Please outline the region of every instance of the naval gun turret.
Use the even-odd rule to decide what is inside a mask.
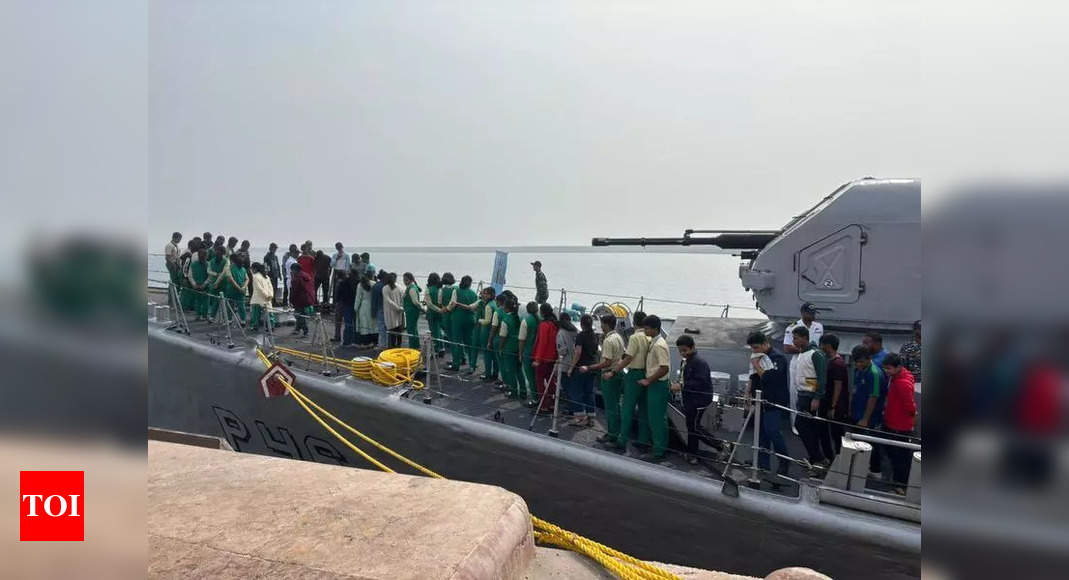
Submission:
[[[758,308],[772,320],[785,326],[797,320],[801,303],[810,302],[818,308],[819,318],[828,329],[859,332],[872,330],[890,334],[906,333],[921,316],[921,190],[919,180],[865,178],[846,183],[780,229],[771,231],[686,230],[682,238],[594,238],[591,245],[684,246],[711,245],[727,250],[737,250],[742,262],[738,271],[742,285],[753,294]]]

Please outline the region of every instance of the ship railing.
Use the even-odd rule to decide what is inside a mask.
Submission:
[[[708,430],[695,431],[685,430],[681,435],[695,434],[704,442],[721,446],[723,456],[733,447],[748,449],[752,458],[749,465],[733,462],[725,467],[748,471],[750,486],[759,487],[762,473],[758,466],[758,453],[767,453],[801,468],[804,473],[813,467],[810,463],[760,446],[761,409],[767,406],[810,419],[840,426],[849,430],[842,437],[841,451],[825,471],[823,482],[818,486],[821,501],[869,511],[872,503],[880,503],[893,516],[911,520],[919,517],[919,511],[902,504],[920,504],[920,439],[915,437],[903,441],[882,437],[885,433],[878,428],[857,426],[800,411],[762,399],[760,390],[751,397],[714,392],[712,405],[719,414],[729,410],[744,413],[753,407],[752,440],[747,442],[717,438]],[[274,348],[277,325],[271,315],[287,315],[304,319],[309,329],[309,348],[317,352],[319,364],[306,362],[306,371],[332,375],[334,347],[330,342],[326,322],[321,314],[303,315],[290,310],[270,307],[265,308],[261,329],[251,329],[239,323],[239,313],[234,301],[219,294],[178,287],[169,282],[169,299],[178,304],[181,290],[206,296],[219,302],[214,324],[207,332],[211,343],[233,348],[239,336],[248,343],[254,341],[266,348]],[[448,376],[462,383],[472,379],[444,371],[438,363],[437,353],[449,347],[473,348],[481,356],[488,349],[423,334],[418,339],[428,375],[423,401],[430,404],[435,397],[451,399],[497,411],[500,407],[481,399],[465,398],[464,393],[454,389],[447,393],[441,379]],[[908,483],[895,482],[893,486],[906,489],[904,501],[886,494],[876,495],[865,486],[872,480],[867,471],[869,457],[877,445],[909,449],[914,452]],[[191,328],[182,307],[149,304],[149,319],[170,324],[173,330],[189,333]],[[558,383],[554,402],[578,407],[582,402],[571,398],[568,388],[560,383],[560,363],[554,370]],[[799,484],[813,480],[768,474],[772,477]],[[388,334],[403,339],[412,338],[406,333],[387,330]],[[554,423],[549,434],[554,435],[557,429]],[[740,432],[750,426],[740,425]],[[669,448],[670,453],[683,453]]]
[[[550,289],[551,293],[558,294],[558,308],[562,310],[571,307],[567,302],[568,295],[588,296],[594,298],[617,300],[635,300],[635,310],[646,311],[647,303],[712,309],[719,310],[718,317],[725,318],[730,317],[733,311],[751,314],[760,314],[760,309],[754,305],[734,304],[711,302],[692,301],[639,295],[628,295],[597,291],[579,290],[564,287],[556,289]],[[170,274],[167,270],[149,269],[148,287],[153,289],[166,290],[170,282]],[[533,292],[538,290],[534,287],[514,284],[504,284],[505,289],[523,290]],[[479,280],[476,284],[477,291],[491,284],[484,280]],[[426,278],[427,274],[415,273],[417,279]],[[153,274],[161,275],[154,278]]]

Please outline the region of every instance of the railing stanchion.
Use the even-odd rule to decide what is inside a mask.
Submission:
[[[556,382],[554,394],[554,406],[551,427],[548,433],[550,436],[555,438],[559,436],[558,426],[559,406],[562,386],[561,381],[564,357],[562,355],[557,362],[556,373]],[[548,393],[548,384],[547,391]]]
[[[759,485],[760,481],[758,474],[760,439],[761,418],[762,390],[758,389],[755,393],[755,397],[752,404],[756,406],[754,410],[752,461],[751,484]]]

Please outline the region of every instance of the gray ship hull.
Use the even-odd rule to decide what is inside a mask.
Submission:
[[[300,373],[296,384],[311,398],[372,437],[449,478],[497,485],[522,495],[536,515],[640,558],[759,575],[787,566],[809,566],[838,578],[914,578],[920,576],[920,525],[819,504],[808,487],[798,499],[745,489],[737,499],[720,494],[720,483],[530,432],[399,397],[396,392],[348,378],[328,378]],[[369,468],[367,463],[334,438],[288,397],[264,399],[256,382],[265,369],[250,349],[225,350],[149,326],[149,426],[219,436],[239,451]],[[404,466],[360,445],[398,471],[409,472]]]

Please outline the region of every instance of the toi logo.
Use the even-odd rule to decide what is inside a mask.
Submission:
[[[20,471],[20,541],[84,541],[84,471]]]

